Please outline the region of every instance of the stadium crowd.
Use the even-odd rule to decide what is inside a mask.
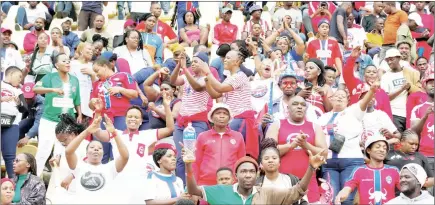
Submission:
[[[423,1],[381,2],[199,2],[195,1],[155,2],[108,2],[94,1],[72,2],[17,2],[1,1],[1,151],[2,159],[1,204],[196,204],[434,204],[434,27],[435,3]],[[188,156],[192,151],[183,141],[188,130],[193,129],[196,137],[193,161]]]

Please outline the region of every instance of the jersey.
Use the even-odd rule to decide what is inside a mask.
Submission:
[[[429,157],[433,157],[434,155],[434,113],[432,112],[428,117],[422,129],[420,136],[420,145],[419,152],[423,154],[424,156]],[[426,111],[429,107],[434,106],[434,103],[425,102],[425,103],[418,105],[412,110],[411,115],[411,122],[415,120],[421,120],[424,116],[426,112]]]

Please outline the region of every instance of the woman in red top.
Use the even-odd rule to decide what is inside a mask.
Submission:
[[[94,62],[93,69],[99,80],[93,83],[90,103],[89,106],[92,110],[95,110],[95,105],[99,98],[104,104],[102,112],[106,114],[114,123],[115,128],[119,130],[125,130],[127,127],[125,117],[127,111],[130,106],[130,100],[138,97],[137,87],[135,82],[130,74],[122,72],[115,73],[114,69],[109,60],[101,57]],[[109,154],[111,159],[111,144],[103,141],[104,154],[103,163],[107,163],[109,159]]]

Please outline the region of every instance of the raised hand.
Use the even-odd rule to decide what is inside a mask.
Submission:
[[[163,105],[165,106],[169,106],[172,100],[171,96],[166,92],[163,92],[162,95],[163,101]]]
[[[102,120],[102,118],[103,117],[99,116],[95,118],[91,124],[87,129],[87,131],[91,133],[92,134],[99,130],[100,129],[100,125]]]
[[[102,123],[105,125],[107,131],[111,132],[109,133],[115,132],[115,128],[113,124],[113,123],[109,117],[105,114],[104,116],[105,122]]]
[[[352,57],[357,58],[361,55],[361,48],[362,47],[358,46],[356,47],[352,50],[351,55]]]
[[[309,150],[307,150],[309,157],[309,162],[312,167],[316,169],[320,167],[321,165],[326,164],[326,158],[321,154],[327,150],[328,149],[325,149],[313,156],[311,151]]]

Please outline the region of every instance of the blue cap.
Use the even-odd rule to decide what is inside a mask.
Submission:
[[[297,74],[293,71],[289,69],[287,69],[284,71],[285,72],[280,75],[278,83],[280,83],[283,81],[281,80],[287,77],[292,77],[296,79],[297,78]]]
[[[171,59],[167,59],[162,65],[162,67],[167,67],[171,72],[172,74],[172,72],[175,68],[177,64],[173,58],[169,58]]]
[[[249,12],[251,15],[254,11],[261,10],[262,11],[263,10],[261,6],[257,5],[254,5],[249,8]]]
[[[324,23],[328,24],[329,27],[330,25],[330,23],[328,19],[323,18],[323,19],[320,20],[318,24],[318,27],[320,27],[320,25]]]
[[[207,53],[203,52],[199,52],[195,54],[194,57],[196,57],[200,58],[203,62],[207,63],[208,66],[209,62],[209,58]]]
[[[106,51],[102,53],[100,57],[101,57],[107,60],[110,60],[111,56],[112,58],[113,52],[109,51]]]

